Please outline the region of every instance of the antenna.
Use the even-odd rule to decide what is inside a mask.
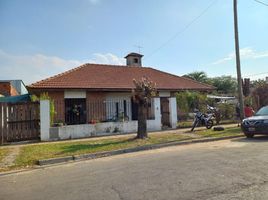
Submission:
[[[134,45],[134,47],[138,48],[139,55],[141,52],[141,48],[144,48],[142,46],[138,45]]]

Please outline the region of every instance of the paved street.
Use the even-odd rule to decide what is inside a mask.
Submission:
[[[0,200],[9,200],[18,199],[22,200],[39,199],[68,199],[73,200],[77,199],[94,200],[106,199],[111,200],[128,199],[132,200],[143,199],[207,199],[212,200],[235,199],[244,199],[248,200],[257,199],[268,199],[268,137],[257,137],[251,141],[244,138],[172,147],[155,150],[122,155],[94,160],[67,164],[8,175],[0,176]]]

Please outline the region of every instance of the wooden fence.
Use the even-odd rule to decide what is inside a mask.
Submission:
[[[39,112],[40,112],[39,106],[40,106],[39,102],[28,102],[26,103],[0,103],[0,144],[3,144],[11,142],[38,139],[40,138],[40,116]]]

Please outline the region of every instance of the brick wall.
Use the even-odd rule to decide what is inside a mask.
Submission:
[[[12,86],[10,82],[0,82],[0,94],[4,95],[5,96],[14,96],[19,95],[16,89]]]
[[[54,122],[58,122],[60,121],[65,122],[65,110],[64,95],[64,91],[57,91],[53,92],[48,92],[48,94],[54,101],[55,109],[56,113],[54,118]]]
[[[19,94],[15,88],[10,84],[10,96],[14,96],[19,95]]]

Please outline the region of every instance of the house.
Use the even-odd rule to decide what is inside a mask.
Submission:
[[[25,85],[22,80],[0,80],[0,96],[6,96],[4,97],[14,96],[23,95],[28,93]]]
[[[24,102],[28,102],[31,100],[25,85],[22,80],[0,80],[0,102],[11,103]]]
[[[164,126],[175,128],[177,123],[177,111],[175,93],[179,91],[187,90],[204,91],[206,92],[214,89],[214,87],[187,78],[181,77],[152,68],[142,66],[142,59],[143,55],[135,53],[131,53],[126,56],[126,65],[122,66],[101,64],[84,64],[76,68],[46,79],[39,81],[28,86],[29,93],[39,95],[45,92],[54,100],[55,108],[56,112],[55,121],[63,122],[69,125],[78,124],[84,124],[100,122],[123,121],[133,121],[137,120],[137,106],[132,98],[132,89],[134,88],[133,79],[139,80],[145,76],[157,84],[158,97],[153,100],[148,108],[148,119],[155,120],[160,116],[156,130]]]

